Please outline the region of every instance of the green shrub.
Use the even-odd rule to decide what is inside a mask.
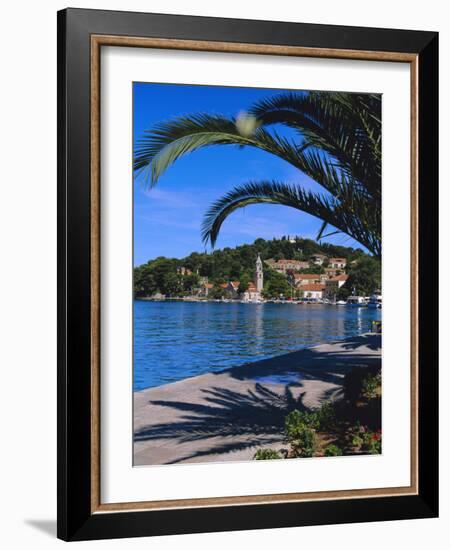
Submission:
[[[348,433],[348,440],[351,447],[359,451],[374,454],[380,454],[382,445],[381,442],[381,430],[372,431],[363,426],[356,425],[356,426],[350,429]]]
[[[284,458],[276,451],[271,449],[258,449],[254,456],[254,460],[271,460]]]
[[[362,450],[367,452],[371,454],[381,454],[382,447],[381,440],[381,431],[372,432],[368,431],[363,434],[363,439]]]
[[[295,410],[288,414],[285,420],[285,426],[288,436],[296,429],[298,425],[303,424],[311,427],[315,427],[316,419],[314,413],[303,411]]]
[[[328,429],[335,423],[336,417],[335,408],[333,402],[330,401],[323,404],[320,409],[315,412],[317,420],[317,430],[324,431]]]
[[[320,431],[324,431],[330,428],[330,425],[335,421],[335,416],[334,403],[328,402],[323,404],[320,408],[310,411],[305,411],[293,410],[286,418],[286,431],[289,431],[291,425],[294,427],[300,423],[304,424],[314,430]]]
[[[287,437],[292,447],[295,456],[302,457],[310,457],[314,456],[316,449],[316,437],[314,429],[310,426],[313,425],[305,422],[305,420],[313,422],[307,415],[311,413],[304,413],[295,409],[286,417],[285,426]]]
[[[381,383],[381,373],[374,375],[370,375],[363,379],[362,384],[362,396],[369,400],[373,399],[377,397],[377,390]]]
[[[360,448],[363,444],[363,439],[361,436],[357,435],[353,435],[351,439],[351,443],[352,447]]]
[[[380,368],[377,366],[372,366],[370,367],[355,367],[345,375],[343,384],[344,398],[348,401],[353,403],[361,399],[371,399],[376,396],[376,390],[381,382],[381,377]]]
[[[342,456],[343,452],[341,448],[334,444],[329,444],[326,448],[324,454],[326,456]]]

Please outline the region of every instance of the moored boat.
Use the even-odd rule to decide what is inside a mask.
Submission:
[[[374,294],[372,295],[371,295],[367,304],[369,308],[377,309],[381,309],[382,307],[382,295],[380,294]]]
[[[366,307],[367,305],[367,301],[365,297],[361,296],[349,296],[347,299],[346,305],[350,306],[351,307]]]

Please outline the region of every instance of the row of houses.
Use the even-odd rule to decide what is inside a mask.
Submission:
[[[344,270],[347,265],[347,260],[344,258],[339,258],[335,257],[329,258],[327,256],[320,254],[311,255],[310,261],[306,261],[289,259],[282,259],[278,260],[272,259],[265,260],[266,265],[278,272],[285,275],[290,271],[299,271],[310,268],[311,264],[321,266],[328,263],[328,267],[324,270]]]
[[[287,278],[292,288],[301,292],[303,297],[316,300],[329,299],[333,299],[340,288],[344,285],[348,278],[348,275],[342,274],[331,277],[326,277],[325,274],[300,274],[292,272],[288,274]],[[229,281],[229,282],[218,285],[227,292],[230,298],[239,298],[251,301],[261,299],[261,293],[253,282],[250,282],[246,291],[241,296],[239,293],[240,281]],[[214,286],[212,283],[204,283],[201,287],[199,294],[202,297],[208,297]]]
[[[299,270],[310,267],[310,263],[294,260],[266,260],[266,264],[285,276],[292,290],[299,291],[304,298],[317,299],[333,299],[338,291],[348,280],[348,276],[340,271],[346,267],[346,260],[342,258],[327,258],[322,255],[312,256],[312,262],[319,256],[328,260],[329,267],[325,268],[323,273],[318,274],[300,273]],[[258,301],[262,299],[264,277],[262,260],[258,254],[255,265],[254,281],[249,283],[246,289],[242,292],[240,281],[229,281],[219,285],[228,295],[231,299],[238,298],[248,301]],[[197,296],[207,298],[215,286],[208,282],[208,278],[202,278]],[[191,275],[190,269],[180,268],[179,273],[183,275]]]
[[[303,297],[320,300],[323,299],[334,299],[339,289],[344,285],[348,278],[347,274],[342,274],[318,282],[316,280],[312,282],[301,279],[296,283],[296,289],[302,291]]]

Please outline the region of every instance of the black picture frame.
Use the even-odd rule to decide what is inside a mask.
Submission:
[[[438,181],[438,33],[430,32],[184,16],[77,9],[66,9],[58,13],[58,530],[58,537],[64,540],[80,540],[267,528],[436,517],[438,513]],[[91,35],[108,35],[275,45],[362,51],[403,52],[417,55],[418,65],[418,226],[418,374],[418,491],[417,495],[207,507],[92,513],[91,424],[91,261],[90,130]]]

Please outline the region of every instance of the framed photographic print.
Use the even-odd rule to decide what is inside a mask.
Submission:
[[[438,36],[433,32],[363,28],[73,9],[58,13],[58,202],[59,208],[58,537],[73,540],[434,517],[438,514],[437,230]]]

